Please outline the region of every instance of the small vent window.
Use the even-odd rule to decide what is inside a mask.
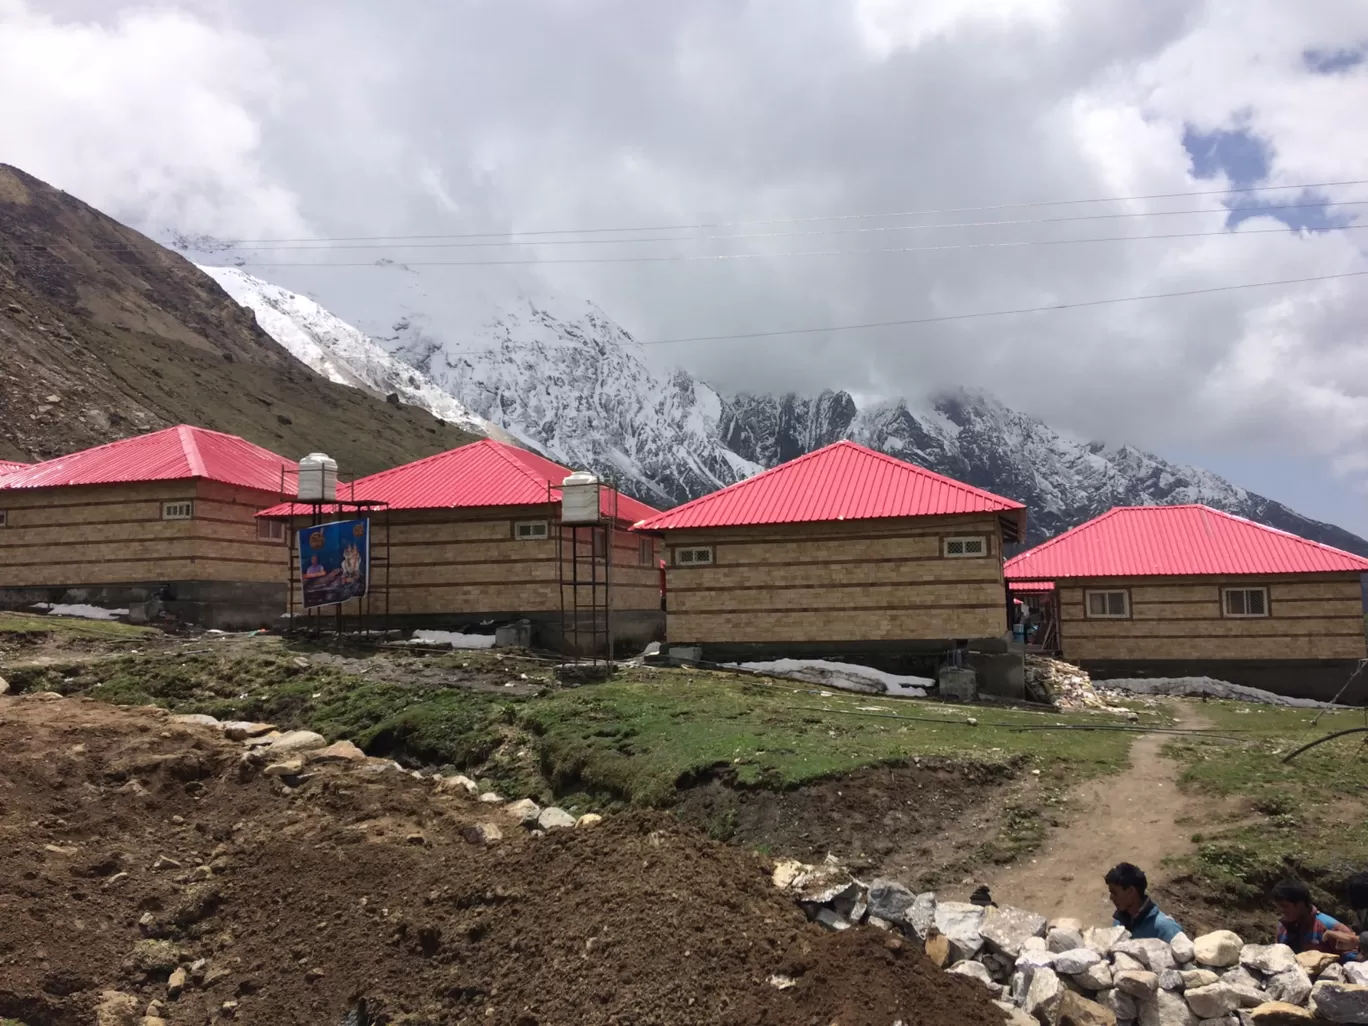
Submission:
[[[0,510],[0,528],[8,526],[7,511],[3,510]]]
[[[514,523],[514,535],[517,540],[529,541],[536,540],[546,540],[549,536],[548,521],[524,521]]]
[[[258,539],[265,541],[279,542],[284,540],[285,532],[285,525],[282,521],[265,519],[257,519],[257,533]]]
[[[193,518],[193,501],[181,501],[179,502],[167,502],[163,504],[163,520],[187,520]]]
[[[986,536],[967,536],[963,537],[952,537],[944,539],[944,555],[948,558],[974,558],[986,556],[988,552],[988,540]]]
[[[1121,619],[1130,617],[1129,594],[1126,590],[1113,590],[1111,591],[1090,591],[1086,592],[1087,614],[1088,618],[1096,619],[1109,618]]]
[[[711,565],[713,561],[713,549],[705,546],[696,548],[678,548],[674,550],[674,562],[676,566],[690,566]]]
[[[639,540],[638,553],[638,564],[644,566],[648,566],[652,564],[654,555],[654,547],[653,542],[649,539],[644,538]]]
[[[1230,588],[1223,591],[1224,612],[1227,617],[1267,617],[1268,613],[1267,589],[1262,587],[1256,588]]]

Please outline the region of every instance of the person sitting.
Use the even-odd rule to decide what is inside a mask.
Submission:
[[[1295,952],[1316,951],[1339,955],[1343,961],[1357,961],[1359,957],[1360,939],[1351,928],[1317,909],[1311,900],[1309,889],[1305,883],[1289,877],[1272,889],[1271,896],[1279,917],[1275,942],[1289,947]]]
[[[1114,925],[1125,927],[1134,939],[1157,939],[1169,942],[1183,930],[1173,918],[1161,912],[1147,893],[1148,882],[1145,873],[1135,865],[1124,862],[1112,868],[1105,876],[1110,898],[1115,908]]]

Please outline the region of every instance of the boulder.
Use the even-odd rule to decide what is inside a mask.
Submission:
[[[783,859],[776,862],[772,875],[772,883],[777,889],[788,890],[800,876],[812,868],[795,859]]]
[[[599,825],[603,820],[603,815],[591,812],[581,815],[576,821],[575,828],[589,828]]]
[[[1114,974],[1114,981],[1116,988],[1136,998],[1145,999],[1151,998],[1159,991],[1157,974],[1144,970],[1125,970]]]
[[[1175,961],[1180,965],[1193,962],[1195,958],[1195,944],[1185,933],[1179,932],[1169,943]]]
[[[870,884],[868,896],[869,915],[895,923],[902,922],[906,913],[915,901],[916,895],[906,887],[894,880],[883,878],[877,878]]]
[[[935,931],[933,926],[924,943],[924,949],[927,957],[937,968],[944,968],[952,962],[952,948],[949,939]]]
[[[1171,948],[1165,941],[1154,939],[1131,939],[1117,943],[1113,949],[1113,953],[1124,953],[1138,960],[1148,969],[1156,973],[1177,967]]]
[[[1245,944],[1239,954],[1239,964],[1246,968],[1251,969],[1267,976],[1283,972],[1297,966],[1296,957],[1291,948],[1284,944],[1262,945]]]
[[[213,728],[220,728],[220,721],[215,717],[202,714],[182,714],[169,717],[169,722],[190,726],[199,726]]]
[[[1072,976],[1073,982],[1085,991],[1094,992],[1110,989],[1113,985],[1113,974],[1112,967],[1105,961],[1100,961],[1083,972]]]
[[[1110,927],[1096,927],[1087,929],[1083,933],[1084,946],[1091,948],[1104,955],[1109,954],[1116,943],[1130,939],[1129,933],[1124,927],[1118,926]]]
[[[1071,924],[1076,921],[1069,920],[1064,927],[1057,925],[1049,929],[1046,935],[1048,949],[1056,953],[1084,947],[1083,939],[1081,930],[1071,928]]]
[[[1046,930],[1046,921],[1044,917],[1016,908],[988,908],[984,914],[980,931],[984,942],[992,949],[1014,958],[1022,952],[1024,943],[1029,939],[1044,937]]]
[[[995,1001],[995,1005],[1001,1010],[1006,1017],[1006,1026],[1039,1026],[1038,1021],[1023,1010],[1006,1001]]]
[[[960,959],[972,958],[983,946],[981,928],[984,918],[984,910],[981,906],[958,902],[939,902],[936,907],[934,923],[938,931],[948,939]]]
[[[818,907],[813,917],[813,921],[829,930],[838,931],[849,929],[851,924],[847,919],[831,909],[824,907]]]
[[[1344,982],[1360,985],[1368,985],[1368,962],[1346,963],[1342,968]]]
[[[934,923],[937,904],[936,894],[928,892],[917,896],[904,915],[904,923],[918,939],[924,940]]]
[[[962,975],[976,980],[995,991],[999,990],[998,985],[984,965],[976,961],[970,960],[964,960],[956,963],[948,968],[948,972],[958,975]]]
[[[1305,1004],[1312,991],[1312,980],[1295,960],[1291,968],[1268,976],[1264,982],[1264,990],[1270,1000],[1299,1005]]]
[[[501,829],[494,823],[477,823],[465,825],[462,829],[462,836],[468,843],[478,846],[487,846],[501,841],[503,836]]]
[[[482,803],[492,805],[504,803],[504,798],[496,792],[489,791],[479,794],[477,800]]]
[[[510,803],[504,807],[504,812],[511,818],[522,825],[529,828],[537,826],[542,810],[534,800],[524,798]]]
[[[188,977],[186,970],[182,967],[174,970],[169,976],[167,984],[167,996],[173,1000],[179,997],[187,985]]]
[[[1219,982],[1190,989],[1185,992],[1184,997],[1193,1013],[1200,1019],[1212,1019],[1225,1016],[1241,1007],[1240,998],[1233,988]]]
[[[1307,1009],[1282,1002],[1265,1002],[1244,1013],[1244,1020],[1251,1026],[1305,1026],[1305,1024],[1314,1022],[1314,1015]]]
[[[341,740],[322,748],[309,752],[308,756],[309,762],[356,763],[365,762],[367,755],[350,740]]]
[[[573,828],[576,823],[576,818],[563,810],[553,806],[542,810],[537,820],[537,824],[541,829],[549,831],[555,829]]]
[[[1239,936],[1231,931],[1217,931],[1197,937],[1194,941],[1195,962],[1201,965],[1223,968],[1234,966],[1239,963],[1243,942]]]
[[[1065,990],[1055,1010],[1055,1026],[1116,1026],[1116,1016],[1110,1009],[1073,992]]]
[[[1024,983],[1028,986],[1033,975],[1039,968],[1053,968],[1055,957],[1054,953],[1034,951],[1028,951],[1019,956],[1015,963],[1015,970],[1024,977]]]
[[[1040,967],[1032,976],[1026,995],[1024,1005],[1025,1011],[1042,1022],[1053,1022],[1054,1013],[1066,990],[1056,973],[1048,967]]]
[[[1171,991],[1182,992],[1185,986],[1180,972],[1176,969],[1165,969],[1158,974],[1159,978],[1159,985],[1162,990]]]
[[[1054,968],[1056,972],[1071,976],[1085,972],[1091,967],[1104,961],[1103,956],[1092,949],[1087,947],[1081,947],[1058,953],[1054,956]]]
[[[1315,984],[1312,995],[1317,1017],[1338,1024],[1368,1024],[1368,986],[1353,984],[1322,981]]]
[[[1112,954],[1112,961],[1115,971],[1129,970],[1134,971],[1147,971],[1146,965],[1141,960],[1123,952],[1118,951]]]
[[[1139,1015],[1138,1022],[1143,1026],[1198,1026],[1200,1020],[1191,1010],[1182,996],[1174,993],[1160,990],[1152,1001],[1142,1001],[1138,1003]]]
[[[266,766],[262,773],[268,777],[291,777],[299,775],[303,771],[304,763],[302,758],[293,758]]]
[[[466,776],[458,774],[450,776],[440,776],[436,778],[436,789],[440,792],[462,791],[473,797],[479,795],[480,789],[475,781]]]
[[[1296,961],[1307,974],[1313,978],[1317,977],[1326,969],[1333,965],[1339,964],[1339,958],[1335,954],[1318,951],[1305,951],[1296,954]]]
[[[1352,967],[1341,963],[1336,963],[1327,967],[1317,976],[1317,980],[1324,980],[1329,982],[1368,983],[1368,979],[1360,980],[1349,978],[1346,973],[1346,969]]]
[[[1203,969],[1181,971],[1185,991],[1197,988],[1214,985],[1220,982],[1220,977],[1210,970]]]
[[[261,723],[249,721],[231,721],[220,724],[220,728],[227,739],[238,742],[242,742],[269,734],[277,729],[274,724]]]
[[[1038,952],[1049,953],[1048,945],[1044,937],[1028,937],[1023,943],[1021,949],[1022,953],[1031,952]]]
[[[287,754],[301,753],[327,747],[326,738],[316,732],[305,730],[293,730],[282,733],[272,740],[267,750],[271,757]]]
[[[139,1018],[139,1001],[131,995],[116,991],[103,991],[100,996],[100,1001],[96,1008],[96,1026],[136,1026]]]
[[[1097,1001],[1115,1015],[1118,1020],[1130,1022],[1136,1020],[1139,1015],[1138,1003],[1133,996],[1114,988],[1101,991],[1097,996]]]

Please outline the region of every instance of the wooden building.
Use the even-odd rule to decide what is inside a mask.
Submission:
[[[370,602],[372,616],[382,610],[393,624],[409,627],[456,629],[529,619],[537,645],[561,647],[562,597],[573,607],[573,591],[560,583],[572,576],[568,540],[558,545],[561,485],[571,471],[527,450],[487,439],[338,486],[340,496],[385,503],[372,514],[373,561],[388,547],[387,571],[373,562],[372,585],[385,589],[385,600]],[[610,525],[612,567],[601,548],[590,556],[588,534],[581,531],[579,576],[610,574],[614,635],[622,646],[643,645],[659,638],[663,629],[655,543],[629,531],[631,524],[658,511],[604,486],[600,498],[604,523]],[[297,529],[309,524],[310,507],[287,503],[260,512],[262,520],[289,520]],[[581,605],[589,604],[588,590],[581,590]],[[344,616],[355,609],[355,602],[343,607]]]
[[[263,504],[278,500],[285,480],[292,489],[295,464],[240,438],[183,424],[13,470],[0,478],[0,608],[28,608],[38,604],[89,604],[143,613],[150,600],[181,620],[216,627],[253,627],[272,622],[285,611],[287,569],[283,530],[253,517]]]
[[[636,530],[663,538],[666,564],[667,637],[671,646],[700,647],[702,659],[742,662],[779,656],[858,659],[917,672],[934,672],[935,660],[959,641],[1002,638],[1008,629],[1002,564],[1003,546],[1024,536],[1025,512],[1023,505],[843,440],[638,524]]]
[[[1005,567],[1009,584],[1049,581],[1056,586],[1059,654],[1100,677],[1201,675],[1303,697],[1332,698],[1366,655],[1361,575],[1368,571],[1366,559],[1200,505],[1119,507],[1010,560]]]

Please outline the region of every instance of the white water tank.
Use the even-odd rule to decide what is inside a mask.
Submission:
[[[561,522],[568,525],[597,524],[600,520],[600,495],[601,483],[595,475],[586,471],[576,471],[566,478],[562,484],[562,503]]]
[[[302,502],[328,502],[335,501],[337,492],[337,472],[338,466],[335,460],[322,453],[311,453],[299,461],[298,470],[298,499]]]

